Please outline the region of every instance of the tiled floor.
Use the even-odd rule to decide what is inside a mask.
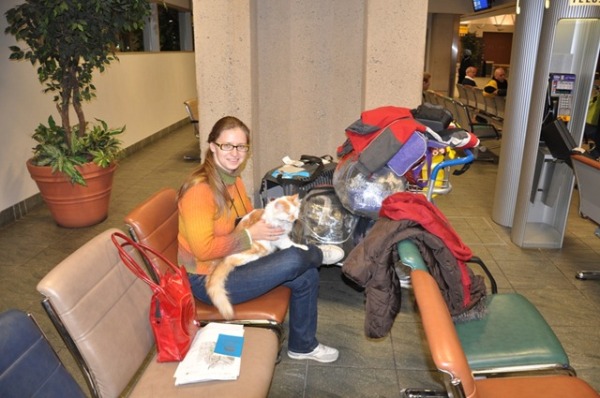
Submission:
[[[523,250],[511,243],[509,230],[494,223],[490,218],[497,165],[489,163],[475,163],[466,174],[453,177],[453,192],[435,201],[466,243],[491,268],[501,291],[517,291],[528,297],[540,310],[552,326],[568,352],[572,365],[580,376],[600,391],[600,281],[579,281],[574,278],[575,271],[583,268],[600,269],[600,240],[593,235],[595,226],[577,215],[578,195],[573,198],[563,249],[557,250]],[[398,397],[400,389],[406,387],[420,387],[439,388],[437,375],[429,358],[410,290],[403,290],[402,309],[389,336],[379,340],[369,340],[363,336],[363,294],[345,281],[339,267],[323,267],[321,271],[320,307],[318,336],[320,341],[340,349],[340,359],[331,365],[289,360],[285,354],[275,373],[269,397]],[[83,384],[83,379],[42,309],[36,284],[53,266],[94,235],[110,227],[123,227],[122,217],[138,203],[163,186],[178,187],[184,177],[196,164],[182,161],[182,155],[195,151],[192,127],[186,126],[123,160],[117,173],[109,218],[98,226],[73,230],[60,228],[54,225],[45,207],[35,209],[23,219],[0,229],[0,311],[16,307],[34,314],[69,368]]]

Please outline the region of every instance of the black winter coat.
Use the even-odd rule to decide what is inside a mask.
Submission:
[[[416,222],[409,220],[396,221],[385,218],[379,218],[365,238],[352,251],[344,262],[342,270],[344,274],[356,283],[364,287],[366,298],[365,333],[367,337],[376,338],[384,337],[389,331],[400,308],[400,285],[395,273],[394,264],[399,260],[396,248],[398,242],[407,239],[413,240],[419,248],[424,260],[439,286],[453,316],[461,316],[465,319],[480,316],[483,309],[480,305],[485,301],[480,298],[485,297],[485,285],[482,276],[476,276],[468,269],[471,280],[470,291],[471,307],[465,308],[464,303],[463,286],[457,260],[441,239],[425,230]],[[478,306],[471,316],[464,316],[465,312],[474,306]]]

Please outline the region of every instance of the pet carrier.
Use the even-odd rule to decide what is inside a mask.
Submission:
[[[329,244],[339,246],[347,253],[352,248],[347,245],[353,245],[353,234],[359,217],[352,214],[343,206],[331,185],[315,187],[311,189],[302,200],[299,217],[292,232],[292,237],[295,242],[306,244]]]
[[[331,156],[327,155],[320,157],[306,155],[302,155],[298,165],[291,165],[285,164],[267,172],[261,182],[261,187],[259,193],[263,207],[270,201],[278,197],[298,193],[302,199],[311,188],[321,185],[331,185],[335,168],[337,163],[333,162]]]

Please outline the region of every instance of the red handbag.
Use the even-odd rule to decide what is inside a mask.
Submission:
[[[111,237],[113,242],[118,249],[121,260],[136,276],[148,284],[153,292],[149,317],[157,348],[157,362],[181,361],[189,350],[191,343],[198,328],[195,321],[195,303],[185,268],[176,266],[155,250],[143,244],[134,241],[122,233],[114,232]],[[152,267],[159,280],[158,284],[152,280],[136,260],[124,247],[132,246],[139,252],[145,262]],[[148,254],[149,253],[157,257],[170,267],[166,272],[162,272]]]

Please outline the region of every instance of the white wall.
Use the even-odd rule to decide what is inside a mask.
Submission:
[[[84,106],[87,120],[92,121],[96,118],[105,120],[112,127],[126,126],[126,132],[121,138],[127,147],[185,118],[186,114],[182,103],[185,99],[196,96],[194,54],[189,52],[173,52],[169,53],[125,53],[119,55],[120,61],[114,63],[102,74],[96,76],[97,98]],[[2,125],[0,152],[0,212],[38,193],[37,188],[26,171],[25,162],[31,155],[31,149],[34,144],[31,135],[38,124],[47,121],[49,114],[59,120],[51,95],[42,94],[43,86],[37,81],[36,68],[29,63],[9,60],[9,46],[16,44],[13,36],[3,34],[7,24],[4,15],[8,9],[22,1],[16,0],[2,0],[0,4],[0,88],[0,118]]]

